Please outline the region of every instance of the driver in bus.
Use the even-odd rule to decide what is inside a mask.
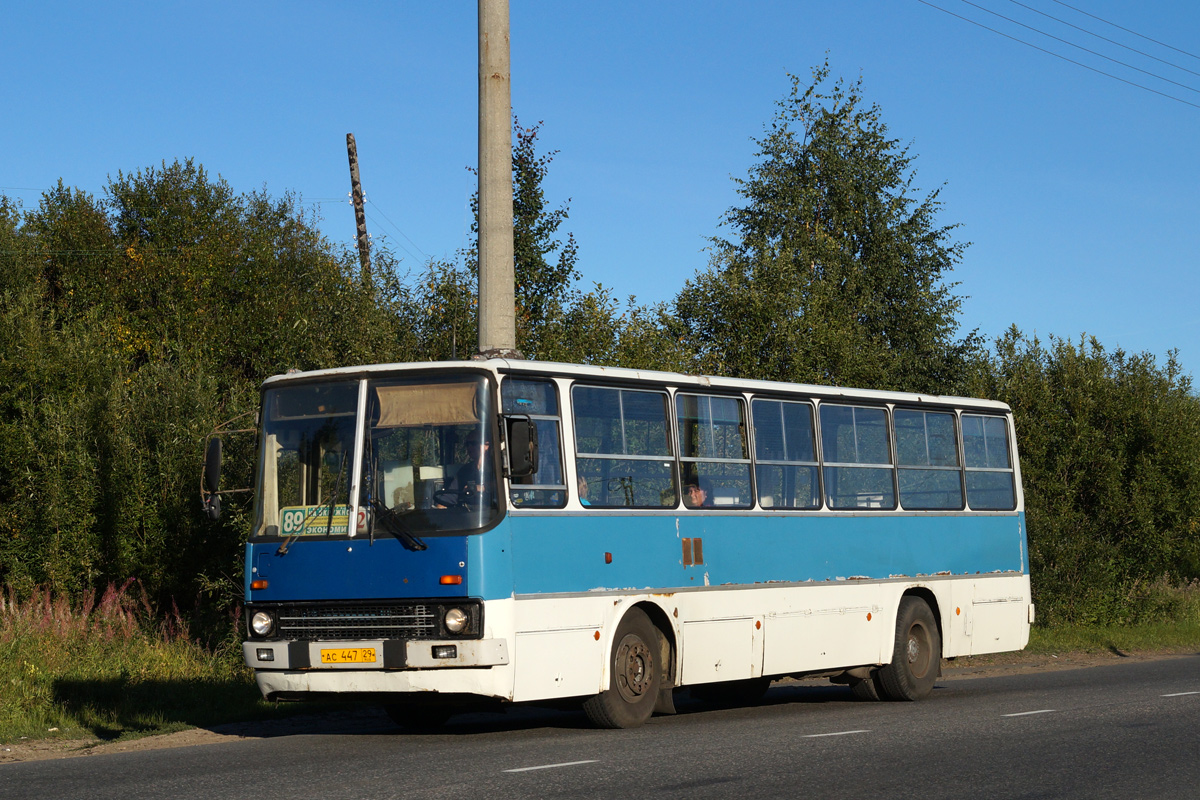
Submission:
[[[469,434],[465,443],[468,459],[446,482],[442,495],[455,495],[454,501],[448,504],[440,499],[436,507],[444,508],[455,503],[460,503],[469,498],[485,498],[489,495],[490,473],[490,465],[488,461],[489,444],[476,429]]]

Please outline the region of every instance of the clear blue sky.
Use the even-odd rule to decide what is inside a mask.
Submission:
[[[544,121],[542,144],[558,151],[546,188],[553,203],[570,199],[569,229],[578,238],[584,283],[598,281],[641,302],[668,300],[707,262],[705,244],[736,197],[731,178],[743,176],[754,161],[754,142],[788,88],[787,72],[805,76],[828,55],[834,75],[863,79],[866,98],[879,104],[893,135],[913,144],[922,190],[945,185],[943,223],[960,223],[958,238],[973,243],[953,276],[966,296],[961,324],[993,337],[1014,323],[1030,334],[1094,335],[1107,346],[1162,355],[1177,347],[1186,372],[1200,367],[1200,214],[1200,61],[1080,14],[1056,0],[1023,0],[1025,5],[1161,58],[1189,72],[1088,36],[1008,0],[930,0],[940,7],[1091,66],[1185,100],[1188,105],[1089,71],[912,0],[838,2],[511,2],[513,107],[523,122]],[[356,133],[371,234],[387,237],[414,270],[429,256],[451,257],[467,238],[476,148],[476,6],[474,2],[50,3],[9,3],[0,34],[0,190],[30,206],[59,179],[99,195],[109,176],[191,156],[240,190],[296,191],[321,213],[323,231],[338,242],[354,239],[344,134]],[[1069,0],[1071,6],[1200,56],[1200,4],[1178,0]],[[1185,85],[1181,87],[1070,47],[986,12],[985,8]]]

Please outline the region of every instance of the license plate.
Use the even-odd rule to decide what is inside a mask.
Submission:
[[[322,649],[320,653],[321,663],[326,664],[369,663],[376,663],[376,648],[340,648],[338,649]]]

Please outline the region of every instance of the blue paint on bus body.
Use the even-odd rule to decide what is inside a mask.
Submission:
[[[247,569],[245,596],[247,602],[281,602],[315,600],[349,600],[387,598],[421,598],[462,597],[470,591],[466,565],[468,536],[424,537],[428,550],[410,551],[394,538],[376,538],[373,544],[363,538],[314,541],[301,539],[291,543],[286,555],[278,555],[279,542],[249,543],[246,547]],[[463,575],[463,585],[443,585],[438,581],[442,575]],[[257,577],[268,581],[267,589],[252,590],[249,583]]]
[[[635,589],[665,589],[776,582],[835,581],[853,578],[882,579],[904,576],[1006,572],[1025,573],[1023,515],[993,516],[752,516],[713,514],[670,517],[624,517],[584,516],[556,520],[545,517],[513,517],[513,582],[517,594]],[[684,566],[682,539],[701,539],[704,564]]]
[[[614,514],[509,514],[497,527],[477,535],[426,537],[427,551],[410,551],[394,539],[295,541],[286,556],[277,556],[278,543],[247,544],[248,563],[246,601],[349,600],[383,598],[475,597],[489,600],[509,598],[515,594],[572,593],[602,590],[666,591],[693,587],[857,579],[1026,572],[1023,515],[746,515],[719,513],[649,516]],[[682,539],[701,539],[704,564],[684,566]],[[463,575],[463,585],[440,585],[440,575]],[[251,591],[249,581],[265,577],[269,588]]]

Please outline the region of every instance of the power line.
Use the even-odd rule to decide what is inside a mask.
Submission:
[[[1200,105],[1104,71],[1054,52],[1019,38],[990,27],[967,17],[960,15],[925,0],[916,1],[954,17],[1014,41],[1020,43],[1046,54],[1104,76],[1194,108],[1200,109]]]
[[[405,239],[426,258],[431,257],[427,254],[393,222],[387,216],[378,205],[368,198],[367,202],[380,213],[389,224]]]
[[[1127,32],[1146,40],[1196,59],[1200,60],[1200,56],[1196,55],[1192,53],[1172,46],[1160,41],[1144,35],[1115,23],[1068,4],[1059,0],[1052,0],[1056,3],[1116,28]]]
[[[1200,94],[1200,90],[1187,85],[1164,77],[1155,73],[1127,63],[1053,35],[977,4],[968,0],[961,0],[963,3],[1019,26],[1035,32],[1059,42],[1114,63],[1196,93]]]
[[[1193,75],[1200,76],[1200,72],[1196,72],[1146,52],[1128,46],[1120,42],[1113,40],[1037,9],[1016,0],[1009,0],[1014,4],[1040,15],[1122,48],[1183,71]]]
[[[401,242],[397,242],[400,248],[415,260],[420,262],[422,259],[410,250]],[[379,220],[373,215],[367,215],[372,222],[382,227],[379,223]],[[424,257],[428,260],[428,255]],[[402,237],[404,235],[402,231],[401,233]]]

